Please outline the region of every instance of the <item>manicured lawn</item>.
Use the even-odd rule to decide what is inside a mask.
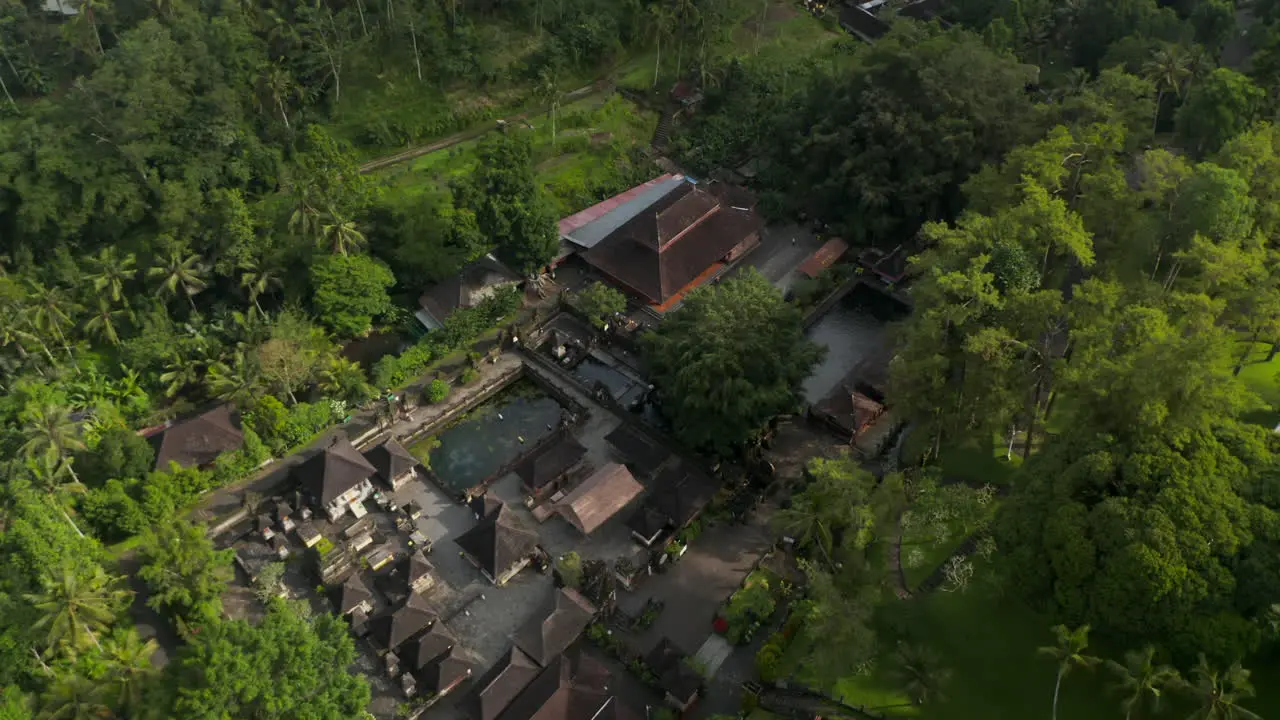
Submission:
[[[1244,385],[1258,395],[1266,403],[1268,407],[1245,414],[1244,419],[1264,426],[1268,428],[1273,428],[1280,423],[1280,355],[1267,363],[1267,357],[1270,353],[1271,344],[1257,343],[1253,347],[1239,376]]]
[[[866,676],[851,676],[838,681],[833,694],[837,700],[856,707],[861,706],[879,714],[896,717],[920,717],[922,708],[912,704],[908,695],[904,692],[893,687],[880,671]]]
[[[1016,451],[1011,459],[1007,459],[1007,447],[1001,445],[994,437],[988,446],[982,447],[979,443],[971,441],[952,443],[943,442],[938,461],[945,480],[961,480],[975,486],[989,483],[998,487],[1010,483],[1022,459]],[[932,439],[928,434],[917,430],[908,437],[903,448],[903,467],[909,467],[918,464],[918,460],[926,451]]]

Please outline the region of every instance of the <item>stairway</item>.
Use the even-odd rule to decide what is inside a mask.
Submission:
[[[663,149],[667,144],[674,119],[676,108],[668,106],[663,112],[659,120],[650,145],[655,149]]]

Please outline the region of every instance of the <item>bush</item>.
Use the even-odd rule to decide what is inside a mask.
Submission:
[[[583,571],[581,557],[575,552],[569,552],[559,557],[556,563],[556,568],[565,586],[576,590],[582,587]]]
[[[496,293],[473,308],[460,309],[448,317],[443,328],[432,332],[398,356],[387,356],[378,361],[373,368],[374,383],[379,388],[390,388],[401,387],[422,374],[434,360],[450,354],[470,343],[505,317],[513,313],[520,305],[520,292],[513,287]]]
[[[426,393],[426,398],[429,403],[434,404],[444,401],[448,396],[450,392],[450,385],[444,379],[436,378],[428,385]]]
[[[106,482],[103,487],[88,491],[80,501],[79,506],[80,513],[88,522],[97,537],[104,542],[109,543],[119,542],[143,531],[149,524],[147,515],[142,506],[130,491],[136,488],[137,480],[130,480],[128,486],[123,480],[111,479]]]
[[[468,385],[478,379],[479,375],[478,371],[474,368],[468,367],[460,374],[459,381],[464,385]]]
[[[332,551],[335,547],[331,540],[325,537],[322,537],[313,548],[322,559],[324,557]]]
[[[755,659],[756,670],[762,681],[766,683],[772,683],[777,680],[779,668],[782,659],[783,649],[771,641],[761,648]]]

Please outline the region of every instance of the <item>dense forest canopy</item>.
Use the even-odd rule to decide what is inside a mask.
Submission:
[[[965,532],[981,531],[1006,587],[1058,622],[1091,625],[1117,646],[1147,645],[1185,671],[1202,655],[1216,667],[1274,651],[1277,635],[1280,445],[1254,417],[1266,404],[1240,382],[1241,368],[1280,344],[1280,128],[1280,3],[1257,0],[1247,65],[1224,60],[1242,35],[1230,0],[949,0],[940,23],[896,19],[888,36],[869,46],[846,39],[779,62],[733,51],[743,19],[759,7],[734,0],[329,0],[294,4],[175,0],[0,0],[0,464],[4,472],[0,556],[0,717],[95,717],[355,717],[369,695],[364,679],[346,672],[355,650],[340,623],[275,600],[259,626],[221,617],[230,560],[182,517],[202,493],[242,478],[265,460],[301,446],[382,390],[403,386],[514,313],[516,296],[500,294],[367,367],[340,353],[348,341],[409,326],[419,293],[490,251],[530,275],[557,253],[557,212],[527,135],[495,131],[474,142],[474,165],[423,194],[396,195],[360,162],[497,118],[499,107],[455,102],[460,93],[504,98],[502,109],[547,108],[552,128],[560,98],[626,58],[643,56],[657,99],[676,77],[698,83],[706,100],[671,139],[671,158],[700,176],[749,168],[765,209],[777,220],[817,219],[858,246],[908,247],[914,313],[896,329],[890,402],[926,445],[924,480],[821,464],[780,521],[812,562],[801,637],[817,647],[800,665],[825,686],[876,655],[883,549],[901,515],[960,504]],[[692,444],[731,456],[797,403],[797,387],[821,353],[804,340],[797,311],[755,275],[700,295],[644,343],[669,410]],[[135,432],[216,402],[233,402],[244,416],[245,446],[204,469],[155,468],[154,449]],[[948,448],[998,443],[1025,460],[986,534],[976,496],[938,484]],[[159,676],[128,618],[121,546],[186,647]],[[581,206],[653,174],[638,162],[609,183],[580,189]],[[618,303],[598,297],[597,321]],[[315,672],[280,675],[292,663]]]

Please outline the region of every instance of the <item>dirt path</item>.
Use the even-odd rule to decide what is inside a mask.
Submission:
[[[358,169],[362,175],[445,149],[482,136],[492,130],[499,123],[495,121],[492,125],[467,130],[427,144],[418,146],[363,163]],[[583,98],[598,90],[603,91],[600,81],[582,87],[565,94],[562,102],[569,102]],[[502,118],[500,122],[513,123],[526,118],[530,115],[545,112],[550,108],[542,107]]]

